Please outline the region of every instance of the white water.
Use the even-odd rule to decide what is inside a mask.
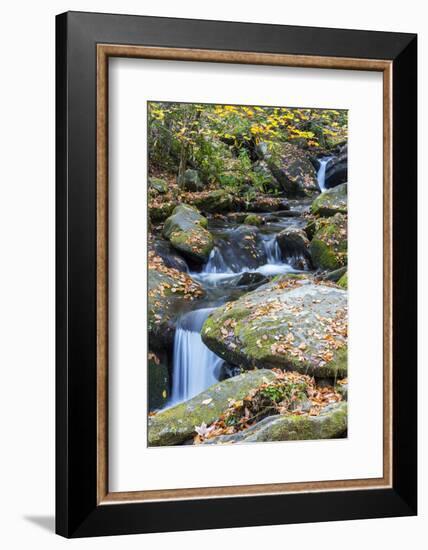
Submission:
[[[218,381],[218,376],[223,360],[208,349],[202,341],[200,334],[203,323],[214,308],[206,308],[190,312],[182,316],[178,322],[175,334],[173,356],[173,382],[171,398],[167,405],[169,407],[190,399]]]
[[[205,284],[213,286],[224,284],[240,275],[247,273],[259,273],[268,276],[283,274],[295,271],[289,264],[283,261],[280,248],[276,239],[276,235],[266,235],[262,237],[261,245],[264,249],[266,255],[267,263],[256,268],[252,268],[244,266],[240,267],[239,271],[233,271],[226,263],[219,248],[215,247],[211,252],[208,260],[201,273],[192,273],[191,276],[195,279]]]
[[[326,168],[329,161],[334,157],[330,156],[327,156],[329,157],[324,157],[319,159],[320,165],[319,169],[317,173],[317,177],[318,185],[322,193],[326,190],[325,183]]]

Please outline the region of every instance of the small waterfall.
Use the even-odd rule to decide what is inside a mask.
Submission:
[[[186,313],[180,318],[176,328],[173,355],[173,382],[171,398],[168,407],[190,399],[200,393],[219,380],[219,371],[223,360],[208,349],[202,341],[200,334],[203,323],[214,308],[206,308]]]
[[[204,267],[203,271],[206,273],[212,273],[216,274],[221,273],[234,273],[227,264],[219,248],[216,245],[210,253],[208,261]]]
[[[278,244],[277,240],[276,235],[270,235],[272,236],[265,237],[262,242],[264,247],[267,259],[267,264],[272,264],[276,265],[284,263],[283,262],[281,250]]]
[[[317,173],[317,179],[320,190],[323,192],[326,190],[325,183],[325,178],[327,165],[329,162],[333,157],[332,156],[328,156],[328,157],[319,158],[318,160],[320,164],[320,166]]]

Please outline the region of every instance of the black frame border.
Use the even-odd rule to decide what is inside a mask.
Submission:
[[[417,371],[417,112],[417,35],[411,34],[181,19],[74,12],[67,12],[56,17],[56,533],[66,537],[76,537],[327,521],[416,515],[417,511],[417,414],[416,389]],[[152,502],[97,505],[97,398],[96,355],[96,47],[98,43],[153,46],[384,60],[392,61],[393,71],[393,233],[393,488],[374,489]]]

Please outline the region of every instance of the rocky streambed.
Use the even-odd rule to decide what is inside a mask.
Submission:
[[[205,192],[193,193],[191,203],[181,202],[153,215],[149,251],[148,327],[149,331],[149,398],[148,445],[211,444],[344,437],[347,429],[346,383],[347,369],[347,183],[341,183],[326,190],[325,181],[316,181],[316,171],[305,163],[304,168],[312,174],[309,189],[295,198],[260,196],[244,208],[239,197],[207,197]],[[318,170],[326,178],[325,164],[319,163]],[[285,175],[276,173],[277,180]]]

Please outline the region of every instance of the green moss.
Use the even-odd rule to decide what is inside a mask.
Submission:
[[[165,222],[163,230],[164,237],[170,240],[171,244],[178,250],[191,259],[198,262],[206,262],[214,245],[213,237],[207,229],[208,223],[207,219],[199,213],[195,207],[184,204],[180,204],[173,210],[172,214]]]
[[[348,287],[348,276],[347,271],[339,280],[337,284],[341,287],[345,289],[349,288]]]
[[[153,177],[149,178],[149,186],[159,194],[163,194],[167,193],[168,189],[168,184],[166,180],[159,178],[158,178]]]
[[[266,419],[264,424],[253,434],[248,437],[244,438],[244,442],[257,441],[276,441],[299,440],[314,440],[329,439],[343,437],[347,429],[347,404],[344,402],[329,408],[318,416],[302,416],[294,415],[273,417]]]
[[[243,223],[247,225],[259,226],[262,224],[263,220],[261,217],[255,214],[250,214],[246,216]]]
[[[334,270],[341,266],[337,260],[334,252],[323,240],[313,239],[310,245],[310,252],[313,263],[315,267],[319,267],[323,269]]]
[[[325,328],[319,319],[325,316],[331,318],[335,312],[340,312],[346,304],[346,294],[339,289],[320,285],[295,285],[288,288],[281,284],[281,279],[269,283],[231,304],[219,308],[209,316],[202,328],[201,335],[204,342],[210,349],[230,363],[247,369],[256,368],[278,368],[311,374],[319,378],[326,377],[346,376],[347,368],[347,354],[346,347],[333,349],[333,358],[328,361],[322,361],[319,354],[323,351],[319,339],[312,337],[312,330],[324,334]],[[306,312],[299,323],[296,322],[296,312],[302,308],[302,302]],[[292,341],[290,347],[283,344]],[[274,309],[268,309],[271,302]],[[339,338],[345,347],[346,342]]]
[[[337,214],[328,219],[321,219],[316,221],[316,230],[309,247],[313,265],[317,268],[325,269],[331,271],[335,270],[347,264],[347,218],[342,214]]]

